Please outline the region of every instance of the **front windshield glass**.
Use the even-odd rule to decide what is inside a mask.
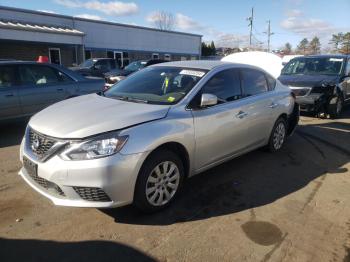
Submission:
[[[174,104],[181,100],[198,82],[206,73],[206,70],[198,69],[190,69],[174,67],[149,67],[151,68],[146,68],[131,75],[113,86],[103,94],[107,97],[129,101],[136,102],[140,102],[154,104]]]
[[[80,64],[79,67],[84,68],[88,68],[92,67],[95,62],[97,61],[93,59],[87,59],[87,60]]]
[[[296,58],[292,60],[283,68],[282,73],[284,75],[340,75],[344,61],[344,58],[330,57],[302,57],[300,58]]]
[[[125,67],[125,70],[135,72],[133,71],[137,71],[144,67],[145,67],[146,63],[147,62],[141,61],[136,61],[129,64],[129,65]]]

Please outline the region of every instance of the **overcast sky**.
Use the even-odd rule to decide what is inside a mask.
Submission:
[[[325,45],[333,33],[350,31],[350,0],[246,0],[240,1],[226,0],[216,1],[182,0],[136,0],[132,1],[94,0],[0,0],[0,5],[16,7],[95,19],[145,26],[153,26],[154,12],[161,10],[172,13],[176,22],[175,30],[180,31],[202,34],[205,41],[214,40],[218,45],[231,46],[239,45],[243,46],[247,45],[249,31],[247,19],[253,6],[255,15],[253,33],[255,42],[261,42],[265,46],[268,38],[264,32],[267,28],[267,20],[271,20],[271,28],[274,33],[271,39],[272,48],[279,48],[289,41],[294,48],[303,37],[311,38],[316,35],[321,38],[321,42]]]

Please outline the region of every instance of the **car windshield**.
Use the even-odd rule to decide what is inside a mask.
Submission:
[[[129,65],[125,67],[125,70],[135,72],[133,71],[137,71],[142,68],[145,67],[145,66],[147,62],[143,61],[136,61],[129,64]]]
[[[89,68],[93,66],[93,64],[97,61],[94,59],[87,59],[87,60],[80,64],[79,67],[84,68]]]
[[[191,69],[175,67],[149,67],[135,73],[114,85],[107,91],[103,94],[107,97],[129,101],[136,102],[140,102],[154,104],[174,104],[181,100],[198,82],[207,72],[207,70],[197,69]]]
[[[344,61],[344,58],[330,57],[303,57],[301,58],[296,58],[292,60],[284,67],[282,71],[282,75],[318,75],[316,74],[323,75],[340,75]]]

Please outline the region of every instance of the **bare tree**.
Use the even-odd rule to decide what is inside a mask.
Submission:
[[[173,29],[175,25],[175,19],[172,13],[171,13],[164,11],[159,11],[154,13],[149,17],[149,21],[154,24],[154,26],[161,30],[169,30],[167,31],[173,30]]]

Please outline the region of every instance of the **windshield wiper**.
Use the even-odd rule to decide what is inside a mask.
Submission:
[[[112,95],[114,96],[110,96],[112,97],[119,100],[132,102],[141,103],[148,103],[148,101],[147,100],[139,99],[131,97],[126,96]]]
[[[118,99],[118,100],[127,101],[128,99],[128,97],[126,96],[122,96],[114,95],[111,97]]]
[[[147,100],[139,99],[130,97],[129,96],[127,100],[132,102],[141,103],[148,103],[148,101]]]

